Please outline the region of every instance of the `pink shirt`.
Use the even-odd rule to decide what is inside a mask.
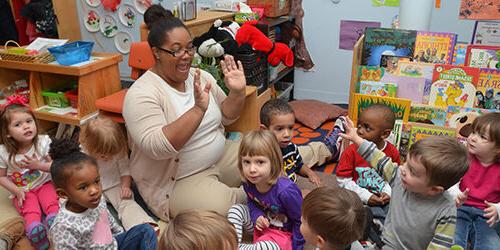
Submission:
[[[464,204],[470,206],[482,209],[486,208],[485,200],[494,203],[500,203],[500,163],[494,163],[489,166],[483,166],[476,157],[471,155],[471,163],[469,169],[462,179],[459,187],[462,192],[468,187],[470,191],[468,197]]]

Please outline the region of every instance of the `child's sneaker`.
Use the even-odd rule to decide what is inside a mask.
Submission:
[[[56,217],[56,213],[54,213],[47,215],[45,218],[45,220],[44,225],[45,225],[47,229],[51,229],[50,228],[52,225]]]
[[[40,250],[44,250],[49,248],[49,242],[47,233],[48,233],[46,228],[42,223],[38,222],[33,222],[28,226],[27,231],[27,236],[30,241],[35,248],[35,249]]]
[[[342,116],[339,116],[336,121],[330,134],[324,139],[323,143],[327,146],[330,151],[332,155],[332,160],[336,161],[338,159],[340,150],[340,140],[341,138],[339,134],[345,132],[344,124],[346,123],[346,118]]]

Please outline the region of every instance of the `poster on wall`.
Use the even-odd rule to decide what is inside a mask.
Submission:
[[[352,20],[341,20],[340,25],[339,45],[339,49],[349,50],[353,50],[354,45],[364,32],[366,27],[381,27],[381,23],[379,22],[356,21]]]
[[[500,46],[500,21],[476,21],[474,30],[471,44],[486,45],[496,46]]]
[[[372,6],[379,7],[383,6],[394,7],[399,7],[400,5],[400,0],[372,0]]]
[[[460,20],[461,19],[484,20],[500,20],[500,13],[499,9],[498,1],[490,0],[461,0],[459,15]]]

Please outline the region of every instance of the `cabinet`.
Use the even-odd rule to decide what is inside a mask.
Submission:
[[[62,123],[72,125],[80,125],[87,119],[97,114],[97,110],[95,106],[95,100],[121,90],[118,63],[123,60],[121,54],[99,53],[92,53],[96,59],[81,66],[62,66],[54,63],[48,64],[42,64],[12,61],[0,60],[0,87],[8,86],[17,80],[24,79],[29,82],[30,94],[29,102],[37,119],[47,121]],[[76,84],[78,87],[78,108],[72,112],[58,112],[56,111],[48,112],[43,98],[41,92],[48,89],[62,89],[70,87]]]

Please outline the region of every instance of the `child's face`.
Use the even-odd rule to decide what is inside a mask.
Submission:
[[[407,161],[400,167],[401,181],[404,188],[409,191],[420,194],[424,195],[428,195],[432,188],[429,184],[429,179],[427,175],[427,171],[419,159],[415,159],[415,158],[408,155]]]
[[[291,141],[293,134],[293,128],[295,121],[295,117],[293,113],[287,114],[281,114],[273,115],[270,120],[269,130],[274,134],[278,141],[281,148],[285,148]]]
[[[271,163],[269,158],[265,156],[247,156],[242,156],[242,166],[243,174],[246,180],[255,185],[267,184],[269,182],[271,173]]]
[[[71,174],[66,181],[66,187],[62,190],[58,190],[62,195],[67,197],[68,201],[66,207],[69,210],[78,213],[82,212],[89,208],[96,208],[99,204],[102,193],[102,189],[100,181],[100,176],[96,165],[88,163],[83,163],[83,167],[78,169],[73,169]]]
[[[357,132],[360,137],[369,141],[373,142],[378,145],[381,142],[386,138],[388,134],[387,131],[391,131],[384,128],[385,122],[381,118],[381,117],[377,112],[365,111],[361,113],[359,118],[357,128]]]
[[[499,153],[500,149],[497,149],[494,142],[490,140],[490,137],[488,133],[484,134],[480,134],[479,132],[474,131],[467,137],[468,152],[474,155],[478,156],[482,158],[494,159],[497,154]],[[484,130],[489,131],[489,126]]]
[[[17,143],[22,144],[30,144],[37,135],[37,129],[34,118],[28,113],[24,112],[12,112],[11,115],[11,121],[8,127],[8,136],[11,136]]]

